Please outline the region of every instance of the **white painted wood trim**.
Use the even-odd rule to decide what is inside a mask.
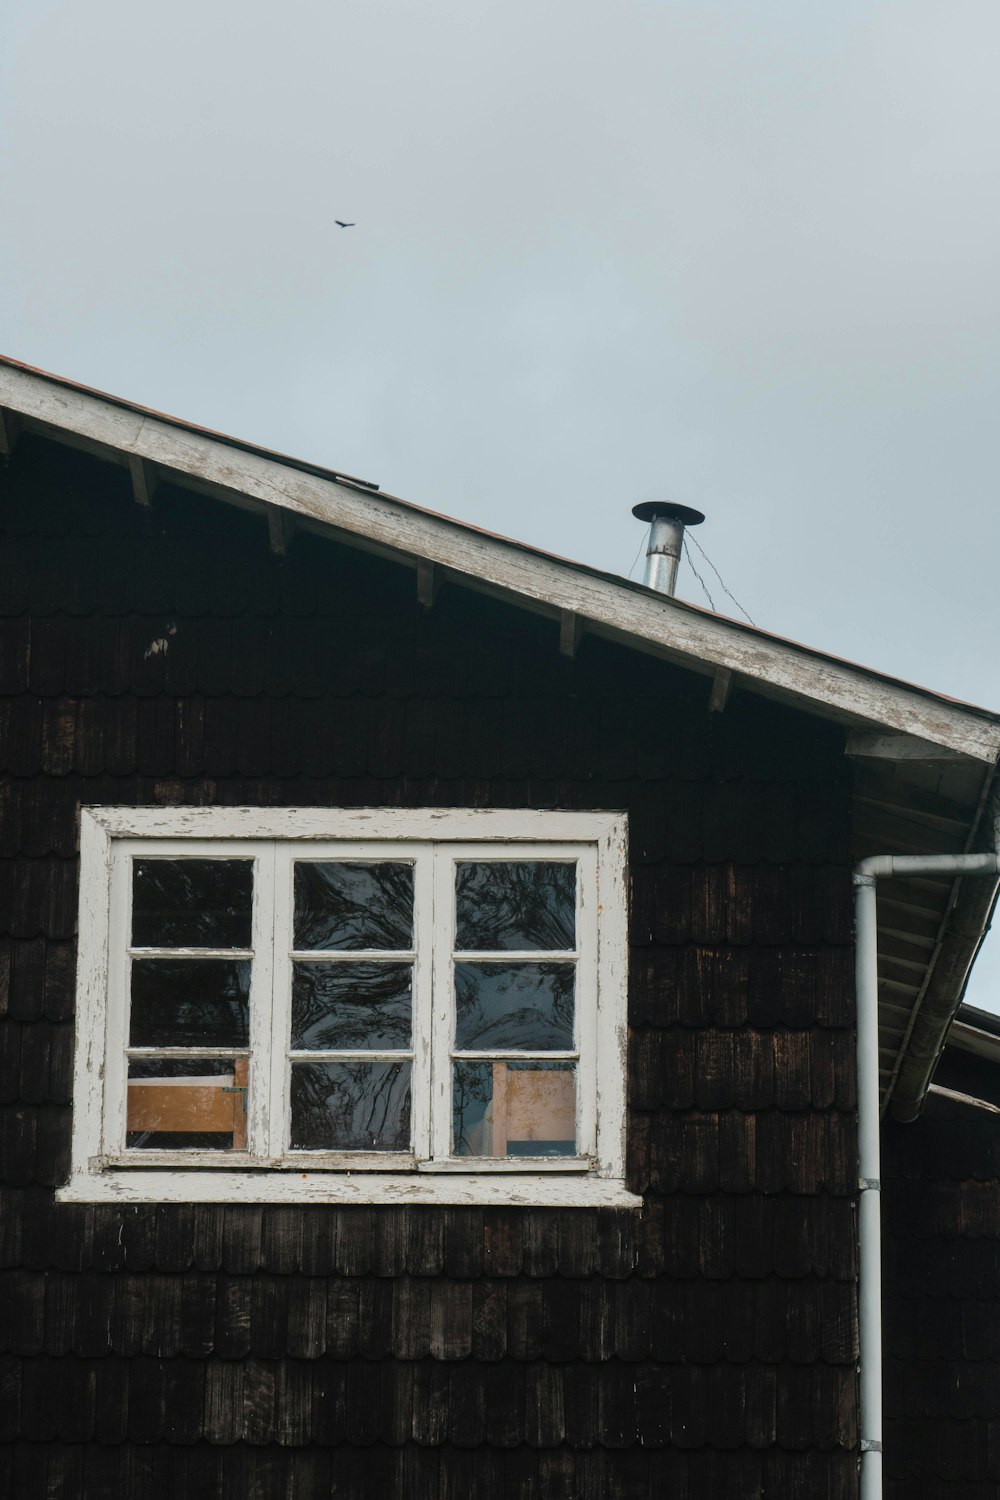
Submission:
[[[177,840],[176,844],[157,842],[157,854],[201,857],[188,840],[337,840],[337,857],[343,853],[342,840],[355,840],[365,845],[379,840],[378,858],[409,858],[409,841],[434,840],[551,845],[555,843],[596,841],[605,835],[621,815],[607,812],[538,811],[533,809],[453,808],[413,809],[382,808],[126,807],[91,807],[85,812],[111,838]],[[309,858],[331,857],[318,845]],[[216,850],[219,858],[235,857],[233,851]],[[510,857],[532,857],[521,849]],[[406,840],[397,850],[391,843]],[[503,857],[500,850],[490,857]]]
[[[270,1128],[268,1154],[279,1158],[288,1149],[291,1127],[290,1086],[291,1082],[291,1060],[290,1051],[293,962],[290,955],[293,943],[294,879],[294,853],[274,845],[273,924],[273,995],[269,1017],[270,1032],[269,1047]]]
[[[597,1067],[597,1148],[599,1173],[616,1179],[625,1177],[627,1111],[626,1088],[627,1069],[628,897],[628,819],[623,815],[614,821],[599,841],[597,853],[598,950]]]
[[[111,873],[109,897],[110,922],[108,935],[107,994],[103,1024],[105,1028],[105,1055],[103,1075],[104,1107],[101,1153],[106,1155],[124,1150],[126,1141],[128,1048],[131,1010],[131,970],[130,939],[132,920],[131,855],[121,842],[112,843]],[[81,856],[81,891],[87,878]],[[85,942],[81,932],[80,947]]]
[[[272,1062],[272,996],[278,991],[275,982],[275,887],[277,879],[275,849],[269,845],[261,845],[254,852],[252,924],[253,957],[251,967],[249,1027],[250,1060],[247,1084],[247,1149],[253,1155],[271,1155],[282,1148],[274,1141],[275,1124],[281,1115],[276,1115],[271,1090],[271,1079],[276,1070]]]
[[[521,1202],[535,1177],[547,1183],[606,1183],[612,1202],[624,1190],[625,828],[624,814],[480,810],[436,811],[296,809],[282,812],[279,831],[261,834],[262,809],[83,809],[81,816],[81,924],[72,1181],[61,1197],[69,1201],[151,1201],[150,1183],[188,1182],[194,1201],[205,1201],[205,1180],[224,1201],[305,1201],[264,1185],[268,1173],[239,1171],[245,1161],[293,1185],[314,1176],[324,1182],[325,1201],[357,1201],[357,1183],[378,1180],[372,1201]],[[560,860],[577,862],[577,948],[573,954],[501,951],[502,960],[562,958],[577,964],[578,1140],[582,1159],[460,1161],[451,1156],[451,1059],[453,1035],[454,867],[461,858]],[[399,1156],[288,1152],[288,1090],[293,870],[296,858],[373,858],[401,858],[415,867],[414,994],[414,1155],[401,1179]],[[250,1041],[249,1151],[221,1172],[217,1153],[124,1152],[131,914],[131,862],[147,853],[163,857],[246,857],[255,860]],[[412,1191],[413,1167],[431,1178],[439,1161],[442,1175],[461,1186],[436,1197]],[[482,1198],[469,1197],[463,1182],[484,1177],[518,1185],[515,1193],[484,1188]],[[397,1199],[385,1184],[405,1178],[412,1190]],[[87,1193],[82,1185],[115,1180],[124,1187]],[[258,1184],[259,1197],[245,1198],[246,1183]],[[409,828],[437,837],[406,840]],[[289,820],[298,834],[286,842]],[[534,1202],[553,1202],[548,1190]]]
[[[592,845],[579,849],[577,864],[576,940],[578,957],[576,961],[574,1002],[575,1043],[578,1056],[576,1067],[576,1145],[580,1155],[596,1160],[598,1155],[597,1131],[598,1111],[598,1061],[601,1036],[600,1009],[605,1004],[611,1006],[622,997],[620,989],[605,997],[601,993],[598,965],[598,909],[600,901],[596,850]],[[615,1169],[614,1175],[623,1175],[623,1163]]]
[[[452,1084],[452,1052],[455,1016],[453,954],[455,935],[455,905],[454,848],[442,846],[433,851],[433,913],[434,933],[431,1032],[431,1134],[429,1155],[432,1162],[452,1158],[453,1103]]]
[[[595,1176],[592,1157],[572,1156],[523,1156],[514,1158],[442,1157],[430,1162],[419,1163],[417,1170],[423,1173],[454,1172],[467,1175],[485,1173],[504,1173],[518,1176],[539,1173],[584,1173]]]
[[[538,552],[336,478],[306,473],[282,461],[122,406],[28,371],[0,364],[0,404],[56,436],[64,433],[119,463],[138,457],[202,484],[274,506],[397,553],[411,565],[418,559],[445,567],[477,584],[512,595],[557,616],[565,610],[583,617],[587,626],[635,648],[652,650],[702,673],[724,668],[765,695],[792,700],[845,722],[900,730],[993,764],[1000,752],[1000,724],[966,707],[692,607],[683,602]]]
[[[644,1199],[628,1189],[623,1181],[583,1175],[454,1174],[330,1173],[304,1171],[297,1173],[137,1171],[75,1175],[55,1193],[59,1202],[172,1203],[201,1202],[270,1204],[445,1205],[641,1209]]]
[[[72,1171],[76,1176],[89,1173],[90,1160],[101,1155],[103,1116],[106,1011],[109,949],[109,890],[111,875],[111,841],[105,829],[84,809],[80,829],[81,869],[89,875],[80,882],[73,1097]]]
[[[211,1170],[230,1177],[239,1169],[250,1169],[295,1175],[304,1171],[331,1174],[383,1171],[415,1173],[418,1166],[407,1153],[380,1152],[290,1151],[282,1157],[252,1156],[244,1151],[168,1151],[135,1149],[106,1155],[103,1169],[118,1169],[128,1172],[159,1168],[170,1168],[184,1173]],[[534,1162],[528,1168],[534,1171]]]
[[[416,1160],[426,1160],[432,1153],[432,1098],[434,1086],[434,1067],[432,1009],[434,997],[434,964],[432,936],[434,924],[434,850],[427,844],[410,846],[416,855],[414,862],[414,891],[413,936],[416,952],[412,967],[412,1028],[413,1066],[411,1072],[411,1140]]]
[[[128,947],[127,950],[132,958],[161,958],[180,959],[184,958],[207,959],[222,959],[235,962],[240,961],[251,961],[254,956],[254,949],[193,948],[137,947]]]

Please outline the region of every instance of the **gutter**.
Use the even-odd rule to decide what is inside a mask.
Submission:
[[[875,855],[861,860],[852,878],[855,891],[859,1202],[858,1215],[859,1275],[858,1281],[859,1367],[860,1500],[882,1500],[882,1411],[880,1150],[879,1127],[880,1117],[878,1028],[878,956],[876,883],[878,879],[936,876],[1000,878],[1000,852],[976,854],[920,856]],[[1000,825],[998,821],[994,848],[1000,848]]]

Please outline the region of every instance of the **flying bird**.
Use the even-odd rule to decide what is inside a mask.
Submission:
[[[347,222],[338,220],[335,220],[335,224],[341,228],[356,227],[356,225],[354,221]]]

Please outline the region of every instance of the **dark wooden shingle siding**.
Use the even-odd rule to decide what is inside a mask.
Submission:
[[[26,437],[6,473],[5,538],[0,567],[0,746],[4,774],[0,858],[0,1084],[6,1191],[0,1230],[6,1347],[0,1357],[1,1493],[34,1496],[439,1497],[443,1500],[685,1500],[798,1495],[843,1500],[855,1493],[854,1124],[848,777],[839,730],[738,692],[723,715],[708,714],[708,681],[589,637],[574,662],[559,655],[557,625],[446,584],[432,612],[418,608],[413,571],[300,534],[286,560],[271,555],[262,518],[166,488],[149,514],[133,504],[124,472]],[[75,821],[78,804],[172,803],[627,808],[632,852],[629,1184],[646,1195],[644,1212],[55,1206],[51,1192],[68,1170],[76,898]]]
[[[1000,1493],[1000,1114],[932,1095],[922,1118],[912,1126],[887,1126],[884,1133],[883,1210],[884,1216],[886,1472],[888,1500],[985,1500]],[[976,1075],[976,1061],[968,1058],[969,1068],[949,1066],[949,1078],[955,1087]]]

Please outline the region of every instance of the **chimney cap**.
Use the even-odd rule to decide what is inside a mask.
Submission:
[[[649,522],[661,517],[681,522],[684,526],[694,526],[702,523],[705,519],[704,514],[693,508],[667,501],[648,501],[635,505],[631,513],[638,519]]]

